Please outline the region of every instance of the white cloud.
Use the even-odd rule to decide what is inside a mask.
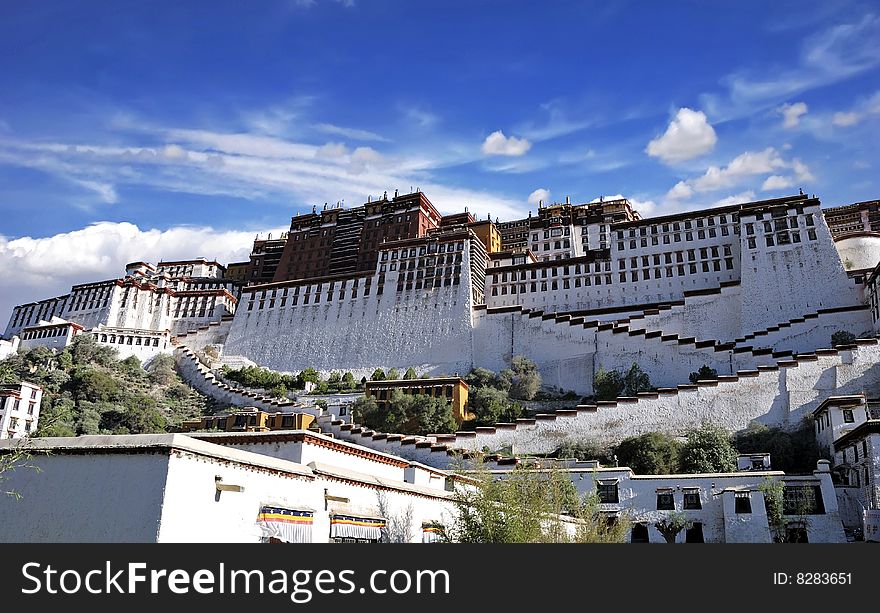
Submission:
[[[793,184],[791,177],[776,175],[768,176],[763,183],[761,189],[763,191],[769,191],[785,189],[791,187]]]
[[[531,148],[531,142],[524,138],[508,137],[504,135],[501,129],[489,135],[485,140],[482,146],[482,152],[487,155],[522,156]]]
[[[170,160],[182,159],[186,158],[188,154],[183,148],[178,145],[174,144],[169,144],[164,147],[163,152],[164,156]]]
[[[341,143],[329,142],[315,150],[315,157],[329,159],[339,158],[345,156],[348,152],[347,147]]]
[[[693,188],[685,181],[680,181],[667,192],[666,197],[672,200],[677,200],[690,198],[694,192]]]
[[[743,192],[720,199],[711,204],[711,207],[722,207],[736,204],[740,204],[754,201],[755,196],[755,192],[751,190],[748,190]]]
[[[375,168],[384,162],[383,156],[377,151],[369,147],[357,147],[351,155],[350,172],[356,174],[360,174],[371,168]]]
[[[0,236],[0,328],[4,328],[13,306],[66,293],[73,284],[109,279],[124,275],[124,264],[138,260],[156,261],[205,257],[225,263],[246,260],[254,237],[252,231],[224,231],[206,227],[174,227],[164,230],[153,229],[143,230],[131,223],[98,222],[80,230],[39,238],[29,236],[12,239]]]
[[[796,178],[800,181],[805,182],[810,182],[816,180],[806,165],[798,159],[795,159],[791,162],[790,166],[795,173]]]
[[[857,124],[861,119],[860,113],[852,112],[838,112],[833,115],[832,121],[833,125],[840,127],[848,127]]]
[[[797,102],[793,104],[785,104],[778,108],[777,111],[784,116],[783,127],[789,129],[799,126],[800,121],[800,117],[808,112],[808,106],[803,102]]]
[[[314,126],[316,130],[323,133],[342,136],[354,140],[388,142],[387,138],[373,132],[361,129],[337,126],[329,123],[321,123]]]
[[[806,182],[815,180],[807,165],[798,159],[787,162],[774,148],[770,147],[760,152],[745,152],[732,160],[724,167],[710,166],[702,176],[684,181],[680,181],[667,194],[667,199],[676,200],[689,198],[695,193],[710,192],[735,186],[752,177],[768,174],[778,174],[777,171],[783,169],[791,169],[798,181]],[[771,183],[779,183],[779,179],[774,179]]]
[[[759,152],[746,152],[736,157],[725,167],[710,166],[703,176],[692,181],[692,185],[695,191],[702,192],[720,189],[734,185],[740,180],[747,177],[767,173],[785,166],[785,162],[772,147]]]
[[[533,205],[537,205],[539,201],[543,201],[549,203],[551,194],[550,190],[543,188],[538,188],[529,195],[527,200],[529,204]]]
[[[704,154],[712,150],[717,142],[717,137],[713,128],[708,122],[706,115],[702,112],[683,107],[678,110],[675,117],[669,124],[665,133],[649,142],[645,150],[651,157],[658,157],[666,163],[675,163],[689,160]]]

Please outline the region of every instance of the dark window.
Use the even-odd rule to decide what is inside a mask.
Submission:
[[[631,543],[649,543],[649,536],[647,524],[641,523],[633,524],[631,534]]]
[[[618,490],[618,486],[617,482],[609,483],[600,483],[598,485],[598,494],[600,503],[619,503]]]
[[[699,491],[684,491],[684,504],[683,508],[686,510],[697,510],[702,508],[700,496]]]
[[[820,486],[796,486],[786,485],[783,491],[783,513],[786,515],[801,515],[824,514],[825,512]]]
[[[704,543],[703,528],[702,523],[696,522],[686,529],[685,536],[685,543]]]
[[[674,497],[672,492],[657,492],[657,510],[675,510]]]
[[[741,492],[735,494],[735,512],[738,514],[746,514],[752,512],[750,494],[749,492]]]
[[[852,410],[850,409],[845,409],[843,410],[843,414],[844,422],[847,423],[854,423],[854,415]]]

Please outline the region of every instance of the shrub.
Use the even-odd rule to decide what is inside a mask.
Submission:
[[[593,385],[594,393],[597,400],[601,400],[606,401],[615,399],[621,395],[625,386],[622,374],[616,370],[606,371],[602,366],[594,377]]]
[[[832,346],[846,345],[850,345],[854,343],[856,339],[855,335],[847,331],[843,330],[838,330],[832,334],[831,338]]]
[[[687,473],[718,473],[736,471],[736,452],[732,445],[726,432],[720,428],[709,424],[705,424],[698,429],[692,430],[688,435],[681,454],[681,471]]]
[[[509,368],[504,370],[499,376],[508,390],[508,394],[512,399],[532,400],[540,388],[542,380],[535,363],[524,356],[520,355],[511,358]]]
[[[368,428],[383,432],[411,434],[447,433],[453,431],[456,425],[451,406],[442,398],[420,395],[408,395],[395,389],[386,408],[379,407],[373,397],[360,398],[353,403],[352,410],[358,422]]]
[[[717,370],[709,367],[708,365],[702,365],[698,371],[690,373],[689,380],[692,384],[696,384],[700,380],[709,379],[713,379],[717,378],[718,374]]]
[[[616,449],[619,465],[631,467],[635,474],[649,475],[656,474],[671,474],[679,472],[679,456],[681,452],[681,443],[673,437],[667,434],[657,432],[653,432],[627,438],[620,442]]]
[[[512,422],[523,414],[522,408],[516,403],[511,401],[504,391],[491,387],[476,387],[469,391],[467,410],[475,415],[474,425],[480,426],[491,425],[501,422]]]

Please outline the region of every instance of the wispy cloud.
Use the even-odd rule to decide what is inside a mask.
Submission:
[[[595,119],[573,118],[564,108],[563,99],[557,99],[539,105],[542,116],[541,120],[526,122],[516,127],[516,131],[533,142],[538,142],[549,140],[581,131],[595,124]]]
[[[417,106],[399,105],[404,119],[407,123],[420,129],[429,129],[439,123],[440,117],[436,114]]]
[[[702,95],[701,103],[716,123],[743,117],[778,105],[791,97],[813,89],[838,82],[880,65],[880,17],[874,14],[866,14],[859,21],[835,25],[802,40],[799,64],[791,68],[756,71],[742,71],[728,75],[721,81],[726,90],[726,94],[710,93]]]
[[[320,123],[313,126],[317,131],[322,133],[342,136],[354,140],[384,142],[390,142],[388,139],[374,132],[357,128],[343,127],[327,123]]]
[[[315,145],[257,133],[233,133],[191,128],[153,126],[147,134],[143,128],[133,133],[115,132],[114,141],[159,141],[155,146],[53,142],[31,142],[22,140],[0,139],[0,162],[39,170],[68,181],[93,194],[100,203],[117,202],[119,185],[134,185],[158,190],[196,194],[227,195],[253,200],[275,199],[298,200],[303,204],[342,201],[359,205],[370,194],[376,195],[390,189],[420,186],[443,212],[459,212],[467,201],[473,210],[486,209],[502,216],[519,216],[528,208],[524,202],[482,190],[474,190],[437,180],[432,173],[444,161],[425,155],[413,155],[363,146],[350,149],[338,141]],[[478,150],[471,157],[479,158]]]

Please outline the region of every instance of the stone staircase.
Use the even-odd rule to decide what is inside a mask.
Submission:
[[[219,380],[210,369],[202,363],[192,349],[186,346],[178,346],[173,353],[178,371],[183,379],[191,386],[203,394],[213,399],[219,406],[252,407],[271,412],[298,412],[311,414],[317,417],[323,413],[320,407],[300,404],[290,400],[283,400],[263,395]]]

